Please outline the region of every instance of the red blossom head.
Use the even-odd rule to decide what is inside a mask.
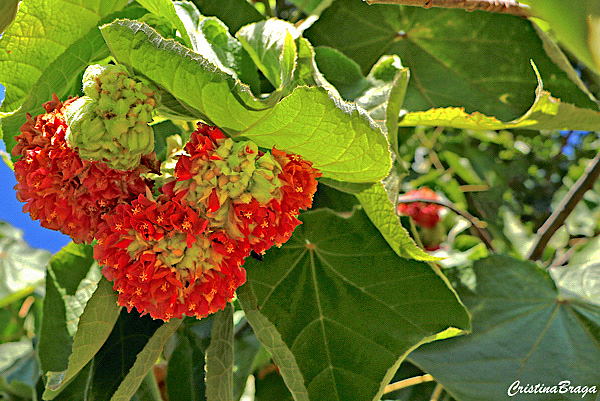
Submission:
[[[143,167],[132,171],[118,171],[111,169],[102,162],[93,162],[81,159],[78,154],[67,146],[65,135],[68,127],[64,115],[64,108],[75,99],[67,100],[63,105],[54,94],[53,99],[43,105],[47,113],[35,117],[27,116],[27,120],[20,129],[21,134],[15,137],[17,144],[12,151],[13,156],[22,156],[14,165],[17,182],[16,188],[18,200],[25,202],[24,211],[29,212],[33,220],[40,219],[41,226],[60,231],[70,236],[76,243],[91,242],[102,215],[119,204],[129,202],[139,194],[145,192],[148,183],[139,174],[147,169]]]
[[[153,318],[167,320],[185,315],[202,318],[223,308],[233,298],[235,290],[245,282],[246,276],[242,264],[249,251],[248,247],[241,246],[221,233],[206,233],[207,222],[192,208],[162,195],[155,200],[147,195],[140,195],[129,205],[120,205],[104,217],[97,234],[98,240],[94,248],[94,256],[104,266],[103,272],[106,277],[114,282],[113,287],[119,294],[118,303],[130,310],[135,307],[142,314],[150,314]]]
[[[161,195],[155,199],[151,194],[140,195],[128,205],[120,205],[105,215],[97,233],[98,242],[94,249],[94,256],[104,266],[103,272],[119,293],[119,304],[164,320],[185,315],[202,318],[223,308],[233,297],[236,289],[245,282],[246,274],[242,266],[246,257],[253,251],[261,254],[274,245],[280,245],[288,240],[295,228],[300,222],[297,218],[299,211],[310,207],[320,173],[300,157],[274,149],[270,152],[263,152],[251,141],[236,142],[224,135],[218,128],[200,124],[185,147],[186,153],[178,158],[173,179],[167,179],[160,189]]]
[[[439,213],[444,207],[437,204],[420,202],[406,202],[412,199],[429,199],[438,201],[442,198],[429,188],[427,187],[423,187],[416,190],[412,190],[398,198],[403,203],[399,203],[397,208],[398,212],[411,217],[417,225],[427,228],[433,228],[439,223],[440,219]]]

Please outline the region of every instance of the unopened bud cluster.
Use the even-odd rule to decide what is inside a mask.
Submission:
[[[159,92],[150,82],[143,78],[130,76],[125,67],[111,64],[106,66],[92,65],[86,69],[83,79],[83,90],[86,95],[71,103],[65,112],[69,130],[67,137],[70,147],[77,150],[80,156],[84,159],[104,161],[112,168],[120,170],[130,170],[139,165],[142,156],[154,150],[154,137],[152,128],[148,125],[152,120],[152,114],[159,101]]]

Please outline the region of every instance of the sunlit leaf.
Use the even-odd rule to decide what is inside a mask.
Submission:
[[[44,0],[33,0],[20,3],[19,11],[15,20],[6,31],[0,41],[0,81],[6,88],[5,98],[1,106],[1,111],[12,111],[19,107],[29,94],[31,90],[46,68],[74,43],[86,35],[92,29],[96,29],[97,23],[104,17],[113,12],[120,10],[127,4],[127,0],[92,1],[85,4],[80,2],[64,0],[57,0],[49,2]]]
[[[386,191],[381,183],[376,183],[371,187],[360,192],[355,195],[363,207],[365,212],[386,240],[389,245],[396,253],[399,256],[411,259],[422,260],[435,260],[436,258],[428,254],[418,247],[401,224]]]
[[[325,89],[318,87],[298,87],[288,96],[272,107],[255,98],[246,86],[241,84],[232,77],[219,70],[202,57],[184,48],[176,42],[165,40],[145,24],[127,20],[119,20],[102,28],[103,34],[112,52],[119,61],[140,71],[166,89],[181,101],[197,111],[197,118],[203,118],[215,124],[230,135],[247,137],[262,147],[269,148],[276,146],[281,149],[299,154],[312,162],[326,176],[337,179],[358,182],[376,181],[387,175],[390,164],[387,142],[368,116],[357,107],[330,96]]]
[[[399,126],[415,126],[419,125],[430,126],[437,126],[441,125],[456,128],[480,130],[495,130],[517,128],[537,130],[578,130],[593,131],[600,130],[600,113],[591,109],[579,108],[571,104],[562,102],[543,89],[540,83],[536,91],[536,99],[530,109],[521,117],[513,121],[503,122],[494,117],[484,115],[478,112],[468,113],[462,108],[438,108],[420,112],[411,112],[401,116]]]

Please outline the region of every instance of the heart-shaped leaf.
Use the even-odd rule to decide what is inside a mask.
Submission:
[[[515,259],[505,255],[495,255],[473,262],[476,279],[475,292],[461,286],[457,291],[473,317],[473,331],[470,335],[425,345],[410,354],[409,359],[433,376],[456,398],[462,400],[506,400],[508,395],[527,385],[534,386],[539,383],[547,387],[557,386],[561,381],[568,380],[571,386],[597,386],[600,381],[600,372],[597,368],[597,362],[600,358],[600,307],[575,298],[570,299],[560,295],[548,273],[541,270],[533,263]],[[525,395],[532,400],[567,399],[571,400],[582,399],[582,394],[562,393],[550,394],[539,392]]]
[[[238,290],[239,298],[245,309],[249,322],[253,325],[258,337],[268,349],[286,353],[291,357],[284,366],[293,373],[295,364],[301,373],[310,399],[350,400],[378,400],[404,356],[418,345],[435,339],[438,334],[452,328],[448,333],[456,334],[469,328],[469,317],[447,281],[426,263],[399,258],[388,245],[363,212],[357,211],[349,218],[343,218],[331,211],[322,209],[301,215],[302,223],[287,244],[279,249],[270,250],[263,262],[248,260],[245,264],[251,289]],[[280,362],[276,361],[286,379]]]

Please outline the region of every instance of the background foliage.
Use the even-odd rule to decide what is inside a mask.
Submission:
[[[244,264],[249,278],[231,305],[206,319],[173,319],[166,323],[120,309],[110,282],[103,278],[90,246],[71,243],[55,254],[28,247],[17,228],[0,224],[0,399],[17,400],[429,400],[505,400],[511,383],[555,385],[567,379],[575,389],[556,398],[582,399],[600,399],[600,291],[598,287],[600,188],[597,183],[600,118],[598,107],[600,61],[600,12],[590,0],[581,7],[545,0],[530,1],[526,18],[508,14],[365,3],[361,0],[221,1],[25,0],[4,2],[0,11],[0,81],[7,89],[0,111],[1,133],[9,153],[26,115],[42,113],[41,105],[55,93],[62,99],[81,94],[81,77],[87,65],[111,60],[121,63],[158,84],[164,96],[154,127],[157,154],[164,162],[176,134],[184,143],[197,119],[220,126],[227,135],[300,154],[324,173],[312,206],[288,243]],[[429,231],[396,214],[398,195],[427,185],[442,197],[441,223]],[[515,399],[549,400],[547,394],[520,394]]]

